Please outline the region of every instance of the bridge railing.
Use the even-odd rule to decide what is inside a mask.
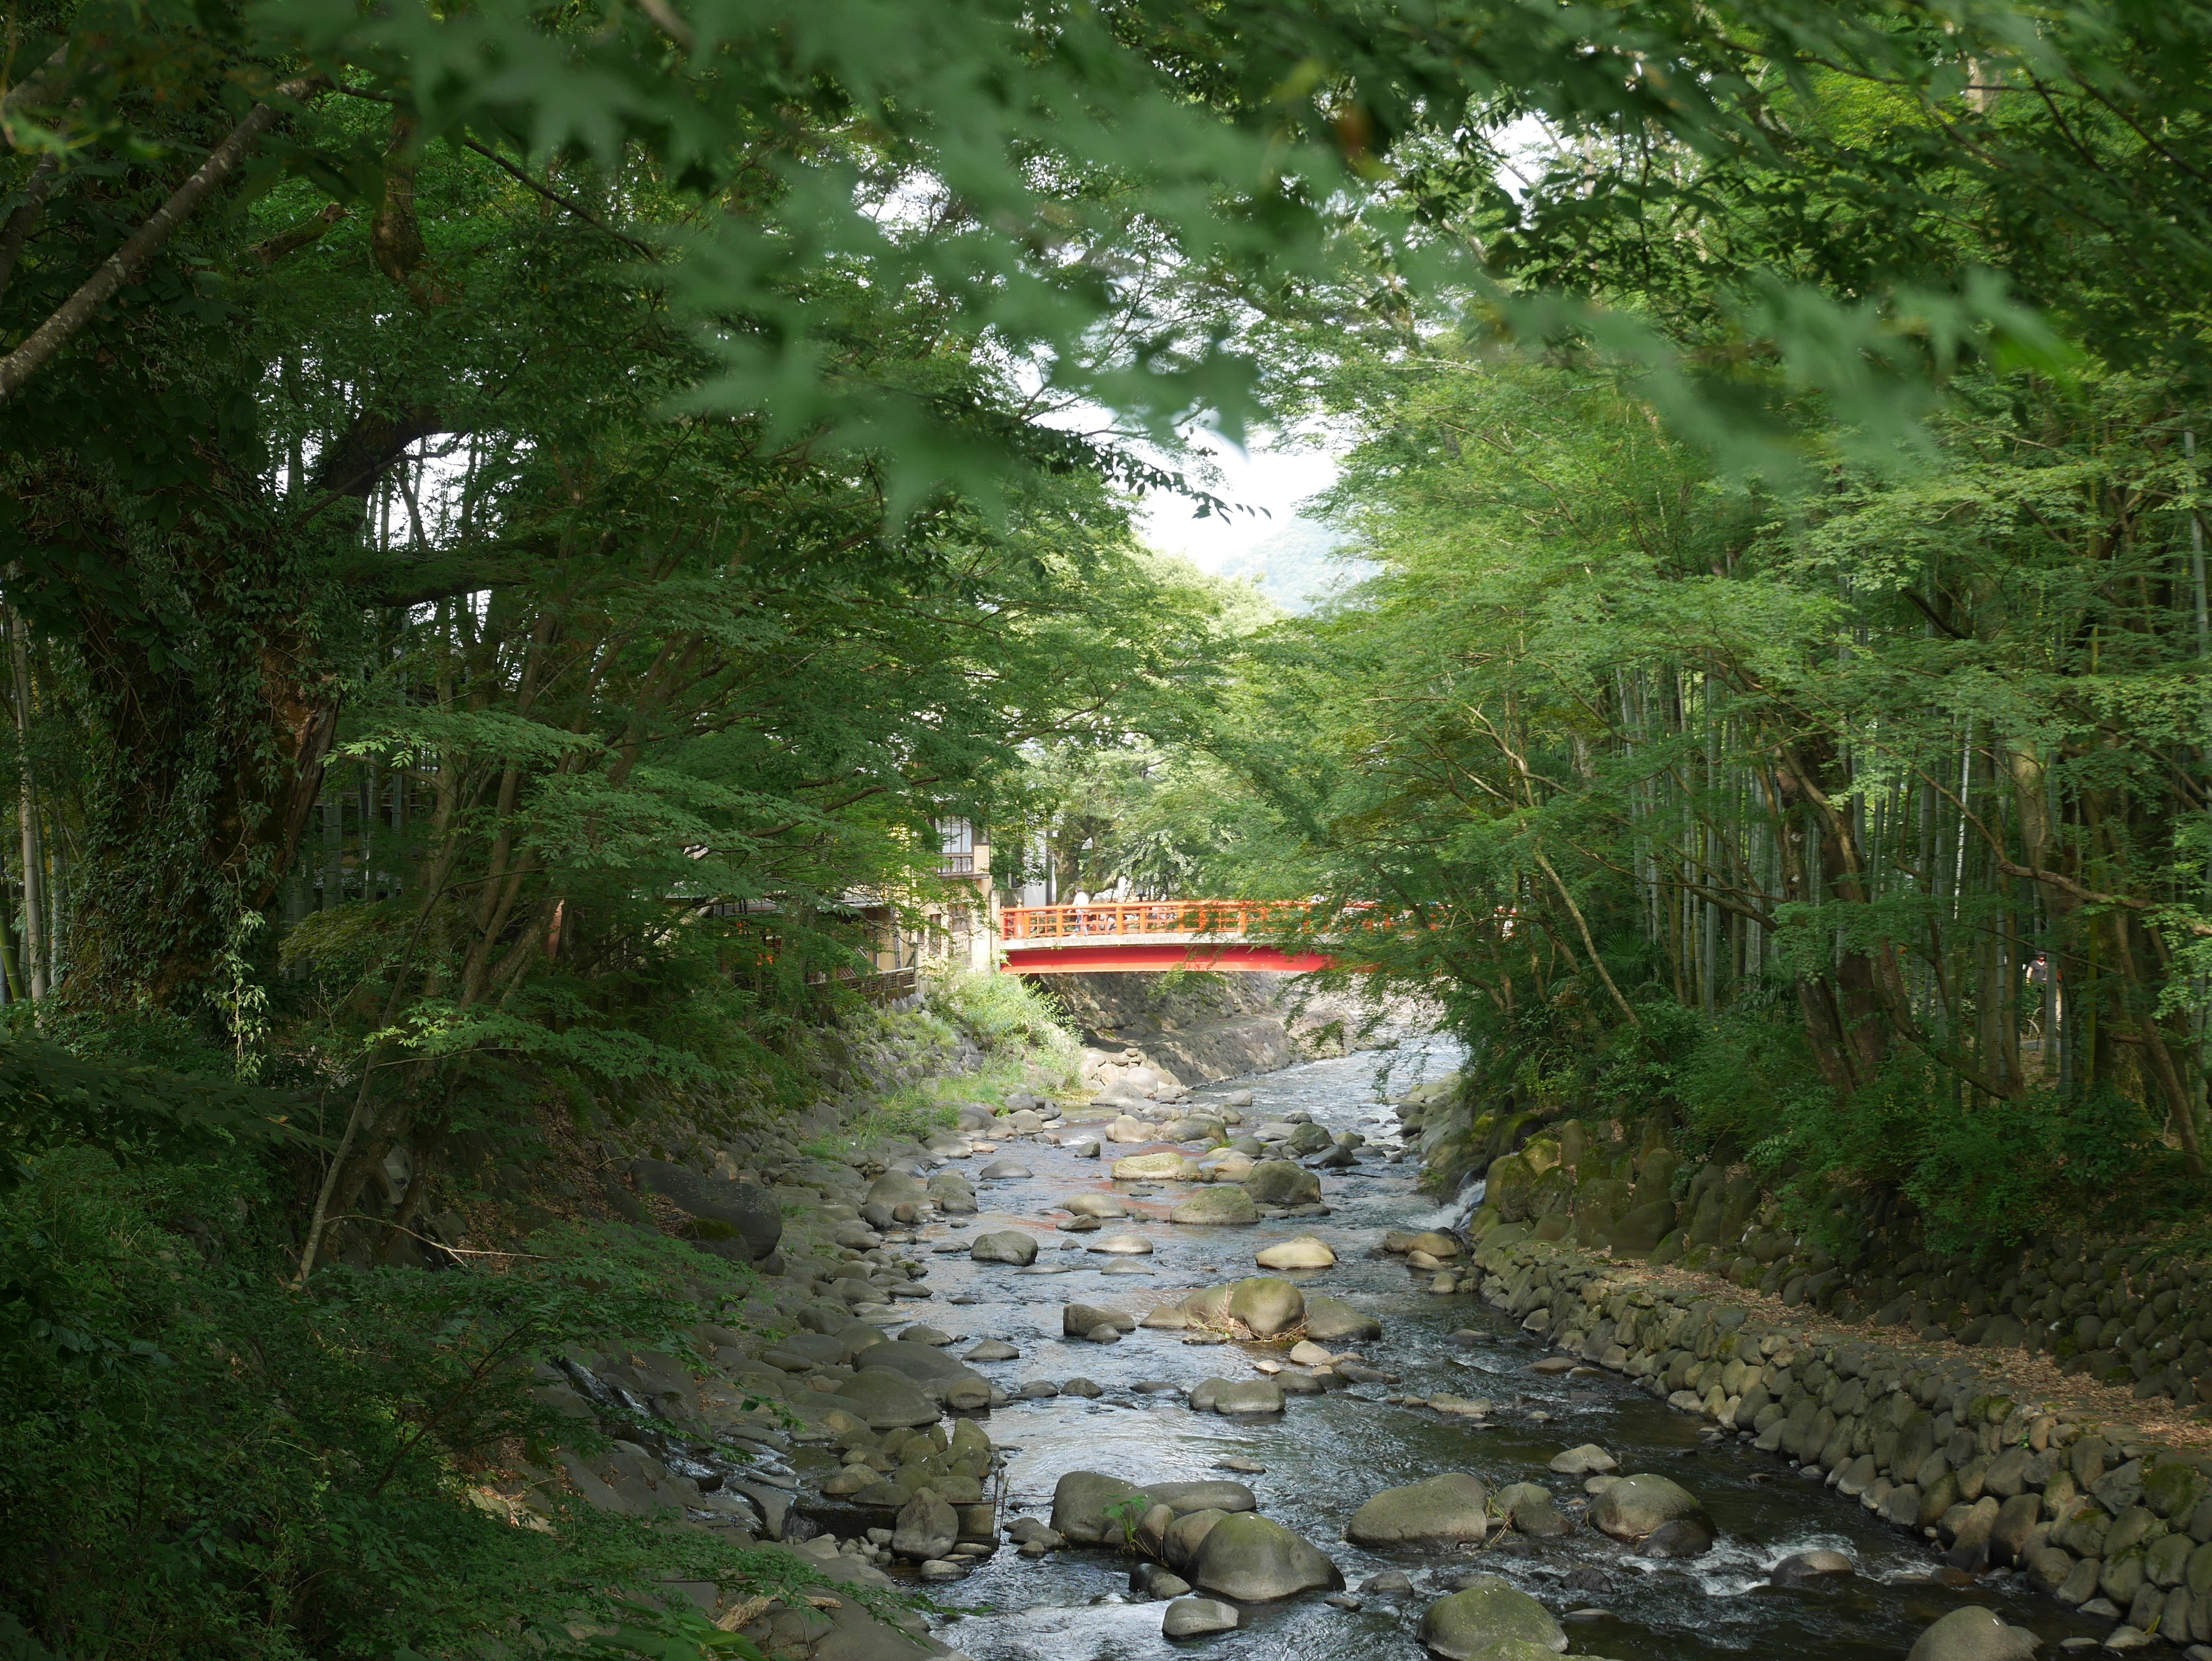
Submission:
[[[1278,934],[1299,926],[1326,908],[1314,902],[1199,901],[1125,901],[1005,909],[1000,916],[1001,939],[1006,942],[1170,934],[1229,938]]]

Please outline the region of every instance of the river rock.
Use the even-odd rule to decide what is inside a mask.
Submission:
[[[999,1159],[981,1167],[978,1173],[980,1178],[988,1180],[1011,1180],[1029,1178],[1034,1174],[1030,1168],[1017,1160],[1010,1159]]]
[[[894,1169],[884,1171],[872,1183],[863,1202],[864,1206],[878,1204],[894,1208],[901,1204],[918,1204],[928,1199],[927,1185],[921,1177],[910,1171]]]
[[[1674,1518],[1662,1524],[1638,1544],[1638,1555],[1654,1558],[1686,1558],[1698,1556],[1711,1549],[1717,1535],[1711,1522],[1701,1516]]]
[[[1025,1267],[1035,1262],[1038,1249],[1036,1238],[1023,1231],[1006,1230],[980,1235],[975,1238],[970,1248],[970,1256],[976,1262],[1005,1263]]]
[[[1121,1521],[1109,1514],[1110,1508],[1130,1507],[1139,1515],[1153,1503],[1144,1490],[1118,1477],[1094,1472],[1073,1471],[1065,1474],[1055,1485],[1050,1527],[1054,1532],[1081,1545],[1120,1544],[1125,1536]]]
[[[941,1410],[916,1384],[901,1373],[886,1368],[870,1367],[840,1384],[836,1393],[843,1408],[875,1431],[934,1425],[941,1415]]]
[[[1438,1230],[1413,1234],[1407,1242],[1405,1248],[1407,1252],[1419,1251],[1441,1261],[1449,1261],[1461,1255],[1460,1243],[1454,1236]]]
[[[987,1339],[980,1342],[963,1353],[963,1360],[972,1362],[998,1362],[1018,1358],[1020,1352],[1014,1347],[998,1340]]]
[[[1167,1638],[1182,1638],[1206,1634],[1237,1628],[1241,1621],[1241,1614],[1234,1605],[1214,1599],[1183,1596],[1169,1603],[1164,1615],[1162,1631]]]
[[[1345,1530],[1346,1539],[1362,1545],[1383,1545],[1412,1542],[1481,1542],[1488,1533],[1487,1492],[1481,1480],[1468,1473],[1450,1472],[1413,1484],[1384,1490],[1370,1498],[1355,1514]]]
[[[1190,1564],[1189,1578],[1198,1588],[1242,1602],[1265,1602],[1288,1597],[1310,1589],[1340,1590],[1345,1583],[1341,1573],[1324,1553],[1281,1524],[1253,1512],[1224,1516],[1208,1530]]]
[[[1118,1332],[1133,1332],[1137,1325],[1134,1317],[1118,1311],[1072,1303],[1066,1306],[1063,1312],[1063,1334],[1067,1337],[1085,1338],[1102,1325],[1112,1328]]]
[[[1169,1220],[1171,1224],[1205,1226],[1237,1226],[1255,1225],[1259,1221],[1258,1210],[1250,1195],[1243,1188],[1217,1183],[1194,1194],[1171,1208]]]
[[[1575,1476],[1585,1476],[1609,1474],[1618,1470],[1618,1463],[1611,1455],[1594,1444],[1584,1444],[1553,1457],[1547,1466],[1553,1473]]]
[[[1119,1144],[1141,1144],[1155,1140],[1152,1128],[1138,1119],[1124,1115],[1109,1123],[1103,1130],[1106,1140]]]
[[[1310,1203],[1321,1198],[1321,1184],[1317,1175],[1289,1160],[1264,1160],[1255,1165],[1242,1184],[1252,1200],[1261,1205],[1284,1207]]]
[[[1696,1498],[1680,1486],[1660,1475],[1644,1474],[1628,1476],[1607,1488],[1591,1502],[1589,1514],[1592,1524],[1614,1538],[1633,1543],[1645,1540],[1669,1521],[1691,1518],[1701,1524],[1710,1535],[1712,1523]]]
[[[1168,1506],[1178,1518],[1206,1510],[1218,1510],[1226,1514],[1255,1511],[1257,1507],[1256,1496],[1248,1485],[1223,1479],[1206,1479],[1146,1484],[1145,1493],[1155,1501]]]
[[[1995,1611],[1983,1607],[1967,1607],[1953,1610],[1923,1630],[1908,1653],[1907,1661],[2029,1661],[2040,1640],[2027,1629],[2008,1627]]]
[[[1115,1161],[1111,1168],[1112,1177],[1119,1181],[1158,1180],[1188,1180],[1195,1176],[1196,1168],[1186,1156],[1170,1150],[1152,1153],[1124,1157]]]
[[[1338,1298],[1316,1293],[1305,1296],[1305,1330],[1309,1336],[1323,1342],[1345,1342],[1380,1338],[1383,1330],[1380,1321]]]
[[[1431,1605],[1422,1619],[1416,1635],[1425,1648],[1452,1661],[1470,1661],[1495,1645],[1530,1645],[1541,1652],[1564,1652],[1568,1642],[1565,1632],[1541,1604],[1497,1576],[1477,1575],[1468,1585]]]
[[[1337,1260],[1334,1252],[1327,1244],[1309,1233],[1268,1246],[1256,1254],[1256,1266],[1273,1270],[1316,1270],[1332,1267]]]
[[[1769,1576],[1775,1585],[1800,1585],[1828,1579],[1853,1576],[1856,1571],[1850,1557],[1832,1549],[1818,1548],[1788,1555],[1775,1565]]]
[[[1092,1192],[1075,1195],[1060,1202],[1060,1208],[1077,1215],[1107,1220],[1126,1218],[1129,1214],[1126,1203],[1115,1195]]]
[[[1492,1506],[1509,1518],[1514,1529],[1524,1536],[1540,1538],[1559,1537],[1571,1531],[1573,1526],[1559,1510],[1553,1495],[1539,1483],[1523,1482],[1504,1487],[1491,1498]]]
[[[895,1555],[914,1560],[937,1560],[951,1551],[958,1536],[958,1518],[952,1506],[926,1487],[919,1492],[898,1512],[890,1547]]]
[[[1091,1252],[1121,1256],[1137,1256],[1152,1255],[1155,1250],[1150,1240],[1140,1235],[1118,1234],[1092,1244],[1086,1249]]]
[[[1212,1410],[1225,1415],[1279,1414],[1285,1410],[1285,1396],[1282,1386],[1273,1378],[1261,1378],[1221,1383],[1214,1393],[1211,1404]]]
[[[1273,1337],[1297,1327],[1305,1317],[1305,1301],[1300,1290],[1289,1281],[1270,1275],[1238,1280],[1231,1289],[1226,1309],[1231,1317],[1260,1338]]]
[[[1231,1512],[1223,1509],[1203,1509],[1177,1517],[1166,1530],[1162,1554],[1169,1564],[1179,1570],[1187,1570],[1211,1530]]]

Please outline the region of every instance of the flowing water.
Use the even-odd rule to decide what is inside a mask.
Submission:
[[[978,1367],[1010,1390],[1029,1379],[1093,1379],[1103,1395],[1015,1402],[988,1419],[993,1440],[1010,1447],[1008,1511],[1048,1517],[1054,1482],[1068,1469],[1095,1469],[1139,1482],[1231,1476],[1254,1488],[1261,1510],[1328,1551],[1352,1589],[1387,1569],[1412,1576],[1413,1596],[1364,1596],[1357,1611],[1329,1606],[1317,1593],[1246,1609],[1241,1630],[1193,1640],[1162,1637],[1163,1603],[1130,1594],[1131,1557],[1073,1548],[1034,1561],[1005,1548],[967,1579],[935,1593],[944,1605],[971,1610],[939,1635],[979,1661],[1119,1661],[1203,1649],[1213,1658],[1415,1661],[1414,1625],[1449,1575],[1479,1568],[1511,1579],[1564,1619],[1571,1652],[1642,1661],[1721,1655],[1902,1658],[1921,1628],[1966,1600],[1987,1603],[2053,1641],[2099,1630],[2007,1574],[1947,1586],[1933,1551],[1745,1442],[1714,1435],[1622,1379],[1591,1368],[1550,1377],[1529,1370],[1546,1352],[1508,1318],[1469,1295],[1439,1297],[1379,1245],[1385,1230],[1437,1226],[1453,1219],[1418,1190],[1413,1159],[1323,1174],[1331,1216],[1219,1230],[1170,1226],[1163,1218],[1179,1186],[1121,1193],[1148,1214],[1090,1235],[1052,1232],[1057,1198],[1112,1185],[1099,1161],[1042,1143],[1007,1147],[1033,1177],[978,1184],[984,1215],[927,1237],[959,1237],[1015,1222],[1041,1232],[1040,1273],[941,1256],[931,1284],[981,1302],[926,1305],[922,1318],[966,1335],[998,1337],[1021,1350],[1020,1359]],[[1238,1348],[1186,1346],[1181,1331],[1140,1329],[1111,1347],[1061,1337],[1061,1306],[1073,1300],[1142,1313],[1194,1288],[1255,1273],[1253,1255],[1269,1242],[1308,1232],[1330,1241],[1340,1259],[1334,1269],[1290,1277],[1348,1299],[1383,1323],[1383,1337],[1355,1347],[1368,1361],[1403,1381],[1291,1399],[1283,1416],[1255,1422],[1191,1412],[1180,1393],[1206,1377],[1254,1377]],[[1342,1539],[1344,1523],[1373,1492],[1458,1469],[1492,1486],[1536,1480],[1579,1518],[1580,1482],[1547,1470],[1553,1454],[1591,1441],[1613,1453],[1625,1472],[1658,1471],[1698,1494],[1722,1531],[1717,1548],[1696,1561],[1644,1561],[1589,1527],[1546,1542],[1494,1534],[1485,1548],[1360,1549]],[[1198,1103],[1252,1087],[1247,1125],[1297,1112],[1395,1148],[1395,1114],[1380,1101],[1376,1075],[1387,1058],[1395,1093],[1456,1059],[1436,1041],[1428,1047],[1320,1062],[1200,1091]],[[1771,1585],[1766,1572],[1784,1555],[1817,1547],[1843,1550],[1858,1565],[1856,1577],[1798,1590]],[[1084,1248],[1133,1229],[1152,1240],[1152,1275],[1100,1275],[1115,1259]],[[1484,1425],[1376,1399],[1404,1394],[1487,1396],[1498,1409]],[[1264,1475],[1220,1469],[1228,1457],[1263,1463]]]

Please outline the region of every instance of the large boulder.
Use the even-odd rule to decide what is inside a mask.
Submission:
[[[951,1549],[958,1536],[958,1518],[953,1506],[929,1488],[922,1488],[897,1512],[890,1548],[896,1555],[919,1561],[941,1559]]]
[[[975,1262],[1008,1263],[1021,1267],[1035,1262],[1038,1249],[1036,1240],[1026,1232],[1017,1230],[1005,1230],[978,1235],[971,1244],[970,1256]]]
[[[780,1240],[783,1221],[780,1203],[770,1190],[759,1185],[706,1176],[665,1161],[641,1158],[632,1164],[631,1171],[639,1187],[672,1201],[692,1220],[697,1242],[713,1250],[718,1246],[734,1248],[718,1254],[759,1260],[774,1252]]]
[[[1701,1524],[1710,1536],[1713,1524],[1697,1499],[1686,1489],[1662,1475],[1644,1474],[1630,1475],[1607,1486],[1591,1503],[1589,1514],[1592,1524],[1614,1538],[1632,1543],[1640,1542],[1657,1533],[1664,1525],[1679,1520]]]
[[[1163,1555],[1170,1567],[1179,1570],[1186,1570],[1213,1526],[1231,1513],[1225,1510],[1206,1509],[1176,1517],[1168,1528],[1164,1537]]]
[[[864,1202],[893,1207],[903,1203],[921,1203],[929,1198],[927,1183],[922,1178],[907,1171],[890,1169],[876,1178],[867,1190]]]
[[[1488,1530],[1487,1492],[1481,1480],[1468,1473],[1449,1472],[1417,1483],[1384,1490],[1369,1500],[1352,1518],[1346,1530],[1346,1538],[1365,1546],[1415,1542],[1482,1542]]]
[[[1289,1160],[1265,1160],[1255,1165],[1243,1183],[1245,1190],[1257,1204],[1279,1208],[1316,1202],[1321,1198],[1321,1183],[1317,1175]]]
[[[1121,1544],[1126,1536],[1121,1517],[1125,1515],[1132,1521],[1155,1503],[1145,1490],[1120,1478],[1096,1472],[1068,1471],[1055,1485],[1050,1526],[1054,1531],[1081,1545]]]
[[[924,1343],[880,1343],[860,1351],[853,1362],[861,1376],[874,1371],[890,1372],[915,1384],[927,1396],[957,1410],[968,1411],[988,1407],[993,1398],[989,1381],[953,1357]]]
[[[1380,1338],[1382,1329],[1381,1321],[1339,1299],[1322,1294],[1306,1295],[1305,1331],[1309,1336],[1325,1344]]]
[[[1324,1553],[1283,1525],[1253,1512],[1225,1516],[1211,1527],[1190,1562],[1188,1577],[1196,1587],[1241,1602],[1268,1602],[1315,1588],[1341,1589],[1345,1583],[1341,1573]]]
[[[2028,1661],[2040,1641],[2031,1631],[2008,1626],[1996,1612],[1985,1607],[1972,1606],[1954,1609],[1923,1630],[1908,1653],[1907,1661]]]
[[[1274,1276],[1256,1276],[1237,1281],[1231,1288],[1226,1310],[1231,1317],[1260,1338],[1273,1337],[1298,1327],[1305,1317],[1305,1301],[1300,1290],[1292,1283]]]
[[[1468,1661],[1493,1646],[1527,1646],[1546,1654],[1564,1652],[1568,1645],[1565,1632],[1540,1603],[1496,1576],[1478,1576],[1468,1586],[1431,1604],[1421,1621],[1416,1635],[1425,1648],[1452,1661]]]
[[[871,1366],[841,1384],[836,1393],[841,1406],[877,1432],[935,1424],[941,1415],[941,1409],[914,1382],[898,1372]],[[910,1347],[919,1354],[934,1354],[917,1346]]]
[[[1308,1233],[1266,1247],[1256,1254],[1256,1265],[1261,1268],[1278,1271],[1317,1270],[1332,1267],[1337,1260],[1334,1252],[1325,1242]]]
[[[1172,1208],[1168,1220],[1173,1224],[1204,1226],[1237,1226],[1255,1225],[1259,1221],[1258,1211],[1251,1196],[1240,1186],[1216,1184],[1192,1195]]]

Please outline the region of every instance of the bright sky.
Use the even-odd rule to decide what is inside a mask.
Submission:
[[[1156,494],[1146,498],[1139,529],[1147,543],[1164,551],[1181,554],[1210,573],[1237,567],[1257,545],[1276,535],[1297,517],[1300,502],[1332,484],[1339,471],[1334,456],[1292,441],[1271,443],[1271,435],[1254,434],[1249,453],[1216,435],[1200,434],[1193,447],[1206,453],[1221,476],[1216,480],[1194,480],[1238,508],[1261,510],[1196,517],[1194,505],[1181,496]]]

